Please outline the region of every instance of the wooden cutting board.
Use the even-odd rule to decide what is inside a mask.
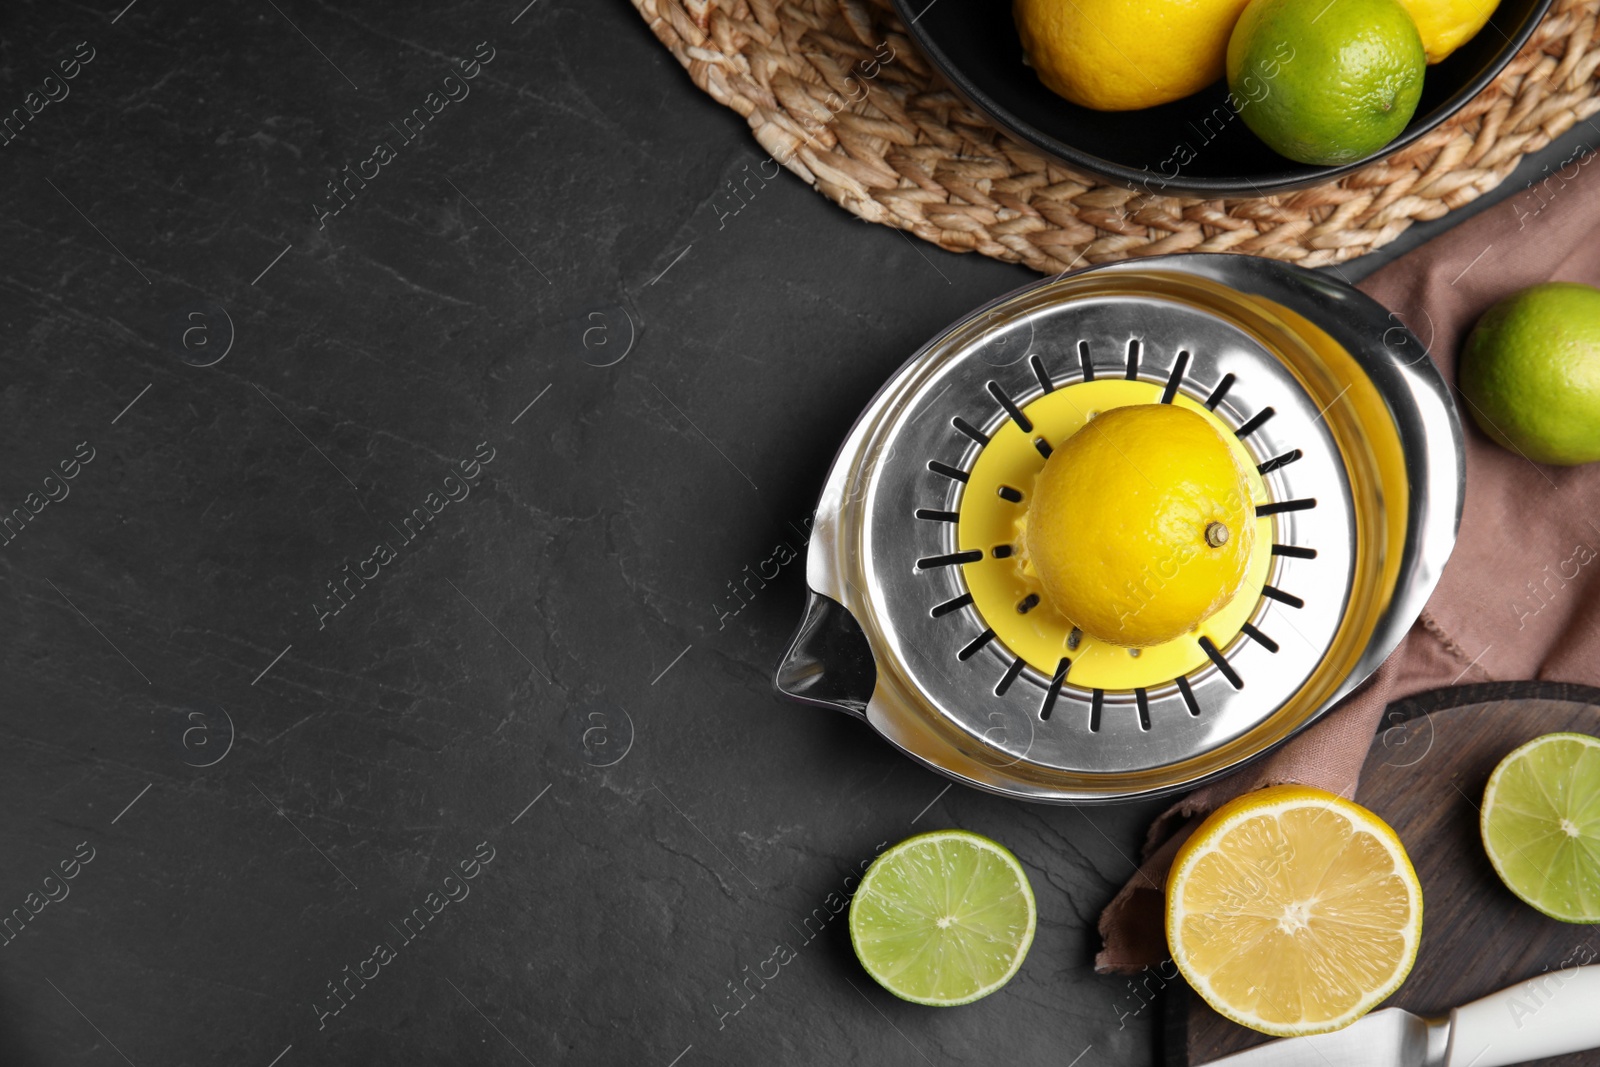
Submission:
[[[1566,924],[1541,915],[1504,889],[1480,845],[1478,808],[1488,776],[1503,757],[1520,744],[1549,732],[1570,731],[1600,735],[1600,689],[1547,683],[1508,683],[1443,691],[1391,705],[1366,761],[1357,799],[1393,826],[1409,851],[1424,890],[1424,928],[1418,959],[1405,985],[1383,1005],[1434,1015],[1545,971],[1579,963],[1600,962],[1600,926]],[[1169,989],[1165,1059],[1169,1067],[1196,1067],[1268,1040],[1217,1015],[1177,979]],[[1600,1050],[1537,1061],[1547,1067],[1600,1067]]]

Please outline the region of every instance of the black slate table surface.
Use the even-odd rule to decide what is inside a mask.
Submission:
[[[622,0],[452,3],[99,1],[8,5],[0,16],[0,116],[23,109],[4,132],[0,397],[5,769],[0,784],[0,1065],[103,1065],[961,1063],[1088,1065],[1153,1063],[1158,1027],[1147,984],[1092,975],[1096,913],[1126,876],[1155,803],[1078,810],[1029,807],[946,786],[844,718],[780,702],[768,679],[802,604],[802,533],[836,443],[877,386],[923,340],[954,317],[1034,276],[858,222],[786,174],[775,177],[739,118],[702,95]],[[996,836],[1019,854],[1039,893],[1039,936],[1018,978],[982,1003],[942,1012],[898,1002],[853,962],[840,908],[855,875],[884,843],[939,826]],[[1504,187],[1513,196],[1594,129],[1583,124]]]

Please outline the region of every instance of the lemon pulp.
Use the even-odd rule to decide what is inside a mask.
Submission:
[[[1168,878],[1166,930],[1174,961],[1190,985],[1220,1014],[1248,1027],[1277,1036],[1297,1036],[1336,1030],[1360,1018],[1396,989],[1410,971],[1421,935],[1423,894],[1405,849],[1391,828],[1369,810],[1328,792],[1303,786],[1278,786],[1242,796],[1212,814],[1178,852]]]

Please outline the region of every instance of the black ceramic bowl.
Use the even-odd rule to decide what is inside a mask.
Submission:
[[[1007,0],[894,0],[897,8],[919,46],[952,85],[998,126],[1074,168],[1153,193],[1207,197],[1246,197],[1285,192],[1333,180],[1402,148],[1444,121],[1487,85],[1525,43],[1552,0],[1502,0],[1486,27],[1442,63],[1428,67],[1422,96],[1411,122],[1396,140],[1368,158],[1337,166],[1306,166],[1281,157],[1261,142],[1229,107],[1223,81],[1182,100],[1136,112],[1100,112],[1074,105],[1050,92],[1022,61],[1023,52]]]

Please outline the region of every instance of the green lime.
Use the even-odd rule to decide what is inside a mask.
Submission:
[[[993,840],[965,831],[943,830],[910,837],[882,853],[871,865],[852,899],[849,917],[851,941],[858,958],[870,976],[899,998],[926,1005],[947,1006],[969,1003],[1000,989],[1019,969],[1033,940],[1037,921],[1035,899],[1025,872],[1013,854]]]
[[[1600,289],[1576,283],[1553,282],[1532,286],[1497,302],[1478,321],[1463,347],[1458,374],[1459,387],[1478,426],[1496,442],[1539,463],[1572,465],[1600,460]]]
[[[1398,0],[1253,0],[1243,11],[1229,41],[1226,66],[1232,105],[1252,131],[1279,154],[1306,164],[1335,165],[1358,160],[1383,148],[1404,130],[1419,102],[1427,58],[1416,24]]]
[[[1600,923],[1600,738],[1576,733],[1551,733],[1518,747],[1497,766],[1487,782],[1481,813],[1481,833],[1488,856],[1503,881],[1514,894],[1545,915],[1571,923]]]

